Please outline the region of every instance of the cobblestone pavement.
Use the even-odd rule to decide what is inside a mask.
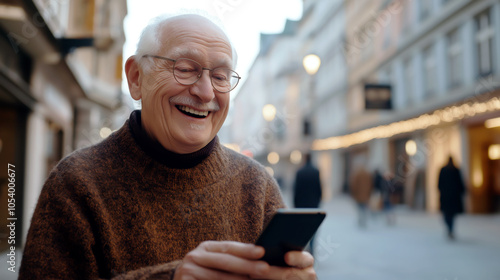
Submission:
[[[403,208],[395,209],[396,221],[394,225],[388,225],[384,216],[378,213],[370,216],[366,228],[360,228],[357,223],[356,209],[349,198],[340,196],[322,206],[329,213],[318,234],[316,250],[316,270],[320,280],[336,279],[345,280],[464,280],[500,280],[500,215],[463,215],[458,217],[456,223],[456,240],[449,241],[445,233],[441,215],[410,211]]]

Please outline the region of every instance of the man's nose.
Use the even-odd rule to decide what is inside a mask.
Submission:
[[[191,88],[190,93],[198,97],[205,103],[207,103],[211,101],[215,98],[215,95],[210,76],[210,71],[205,69],[204,69],[199,80],[191,86]]]

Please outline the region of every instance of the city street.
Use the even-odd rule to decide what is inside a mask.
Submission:
[[[288,207],[316,207],[321,197],[328,200],[319,205],[328,215],[314,237],[314,267],[319,280],[500,280],[500,0],[258,0],[254,1],[216,0],[167,1],[163,0],[77,1],[0,0],[0,160],[4,168],[0,173],[0,280],[17,279],[23,256],[25,278],[35,279],[55,271],[62,278],[89,275],[156,274],[155,265],[183,258],[208,239],[254,241],[266,222],[282,202],[270,182],[275,180]],[[390,218],[383,210],[370,210],[361,223],[355,201],[394,204]],[[294,222],[277,237],[303,235],[312,227]],[[439,206],[446,215],[446,223],[451,229],[454,213],[468,212],[456,217],[454,234],[448,233]],[[300,280],[291,268],[278,280]],[[232,266],[226,261],[218,269]]]
[[[360,229],[357,224],[355,208],[350,199],[345,197],[337,197],[323,206],[328,212],[326,222],[321,226],[316,248],[318,279],[367,280],[463,280],[467,279],[482,280],[500,280],[500,215],[489,216],[474,215],[460,216],[456,221],[456,241],[449,241],[446,237],[440,215],[420,212],[413,212],[406,209],[396,209],[397,220],[395,225],[388,226],[384,217],[377,215],[371,216],[365,229]]]
[[[500,215],[474,215],[460,216],[457,221],[457,237],[455,241],[448,241],[445,235],[440,215],[415,212],[402,208],[396,209],[397,220],[395,225],[387,226],[384,217],[376,214],[371,216],[365,229],[360,229],[357,224],[355,208],[350,199],[340,195],[322,206],[329,213],[316,239],[316,269],[320,280],[338,279],[344,280],[500,280]],[[4,280],[17,279],[16,274],[7,271],[6,256],[3,251],[0,259],[2,266],[0,273],[0,279]]]

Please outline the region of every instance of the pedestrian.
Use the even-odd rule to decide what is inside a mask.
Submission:
[[[285,258],[288,268],[275,267],[259,260],[264,254],[264,249],[253,244],[276,210],[285,206],[277,184],[262,165],[221,145],[217,136],[229,110],[230,91],[238,84],[239,76],[233,69],[236,58],[233,48],[223,31],[211,21],[199,15],[181,15],[154,20],[143,32],[136,53],[126,61],[125,70],[131,95],[135,100],[142,100],[142,110],[135,110],[120,129],[98,144],[75,152],[64,159],[53,169],[44,185],[31,222],[21,266],[19,279],[246,279],[282,279],[292,274],[298,279],[314,279],[313,258],[308,252],[290,251]]]
[[[392,195],[398,184],[394,175],[390,172],[386,172],[382,178],[381,190],[382,206],[383,211],[385,215],[387,225],[394,225],[396,221],[396,217],[393,208]]]
[[[349,185],[350,193],[355,202],[357,206],[358,212],[358,225],[362,228],[366,227],[367,224],[368,208],[367,206],[370,199],[373,186],[373,182],[372,175],[362,165],[358,165],[351,176],[349,181]]]
[[[447,231],[448,238],[451,240],[455,239],[454,230],[454,222],[457,215],[463,212],[463,203],[462,199],[465,189],[460,170],[454,165],[453,158],[450,156],[446,165],[440,169],[438,184],[438,188],[440,192],[440,208],[442,212]]]
[[[384,178],[382,175],[382,174],[379,169],[377,169],[374,171],[373,180],[373,186],[376,191],[381,191],[384,179]]]
[[[374,173],[373,174],[373,188],[375,192],[371,197],[370,199],[369,206],[371,209],[379,211],[383,211],[382,195],[385,182],[384,176],[382,174],[379,169],[375,169]]]
[[[294,206],[297,208],[318,208],[320,204],[322,195],[322,191],[320,177],[320,173],[318,169],[313,165],[310,152],[305,155],[305,163],[296,173],[294,185]],[[314,255],[314,236],[309,243],[309,249],[311,254]]]

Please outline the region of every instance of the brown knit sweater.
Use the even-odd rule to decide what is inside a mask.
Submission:
[[[20,279],[146,279],[162,276],[168,279],[173,276],[175,268],[183,257],[205,240],[231,240],[249,243],[254,242],[272,214],[284,205],[275,180],[257,162],[221,146],[217,138],[198,153],[182,156],[158,150],[154,143],[148,143],[140,132],[140,112],[138,122],[133,112],[130,120],[119,130],[97,145],[77,151],[62,160],[51,173],[42,190],[30,227],[20,270]],[[189,166],[188,162],[194,162],[196,166]],[[169,161],[169,154],[175,159]]]

